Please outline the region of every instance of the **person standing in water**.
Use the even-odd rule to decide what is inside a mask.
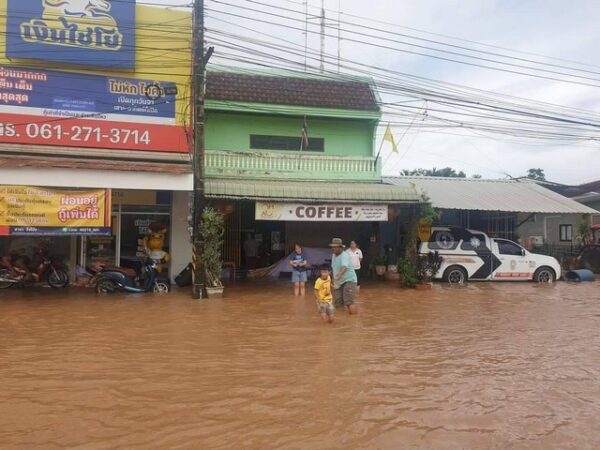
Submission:
[[[350,241],[350,247],[346,250],[350,257],[351,263],[353,267],[356,274],[357,282],[357,291],[361,290],[360,289],[361,275],[361,264],[363,259],[363,255],[362,251],[358,247],[356,241]]]
[[[343,240],[335,237],[329,245],[332,249],[333,253],[332,260],[332,265],[334,289],[333,294],[334,303],[336,307],[346,307],[350,314],[357,314],[357,307],[355,303],[357,278],[348,253],[344,251]]]
[[[315,282],[314,288],[316,303],[323,322],[326,323],[333,323],[334,319],[335,309],[332,303],[333,302],[332,291],[332,286],[329,267],[325,266],[321,266],[320,271],[320,277]]]
[[[292,266],[292,281],[294,285],[294,296],[305,296],[305,285],[307,281],[307,269],[308,263],[303,253],[302,248],[299,244],[295,244],[295,249],[289,260],[289,265]]]

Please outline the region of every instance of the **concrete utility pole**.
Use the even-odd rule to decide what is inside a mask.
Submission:
[[[192,157],[193,173],[193,191],[192,231],[193,251],[192,255],[193,275],[193,281],[192,298],[198,299],[203,297],[205,286],[205,274],[203,265],[200,258],[203,252],[203,242],[199,231],[199,227],[203,211],[205,206],[204,177],[204,120],[205,68],[213,48],[205,55],[204,50],[204,0],[195,0],[193,8],[193,41],[192,45],[193,51],[193,113],[193,153]]]

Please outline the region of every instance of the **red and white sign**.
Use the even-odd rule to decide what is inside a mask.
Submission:
[[[52,145],[100,148],[186,153],[189,148],[188,134],[185,128],[171,125],[102,120],[97,119],[63,118],[59,119],[48,117],[0,113],[0,142],[6,142],[19,144]]]

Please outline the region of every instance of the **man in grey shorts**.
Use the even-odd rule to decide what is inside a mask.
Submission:
[[[355,301],[357,286],[357,278],[349,254],[345,252],[342,240],[335,237],[329,245],[332,249],[333,253],[332,260],[333,282],[334,286],[333,294],[334,304],[339,307],[345,306],[350,314],[357,314],[357,308]]]

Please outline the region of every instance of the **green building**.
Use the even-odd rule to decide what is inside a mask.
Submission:
[[[379,98],[371,79],[345,76],[320,76],[216,67],[207,73],[206,100],[206,194],[218,208],[226,214],[226,240],[223,259],[231,266],[252,268],[271,264],[290,252],[296,242],[306,247],[326,248],[332,237],[341,237],[346,242],[356,239],[367,256],[379,253],[386,241],[397,240],[397,219],[420,202],[420,196],[412,186],[401,188],[382,183],[381,161],[375,157],[374,146],[380,117]]]

